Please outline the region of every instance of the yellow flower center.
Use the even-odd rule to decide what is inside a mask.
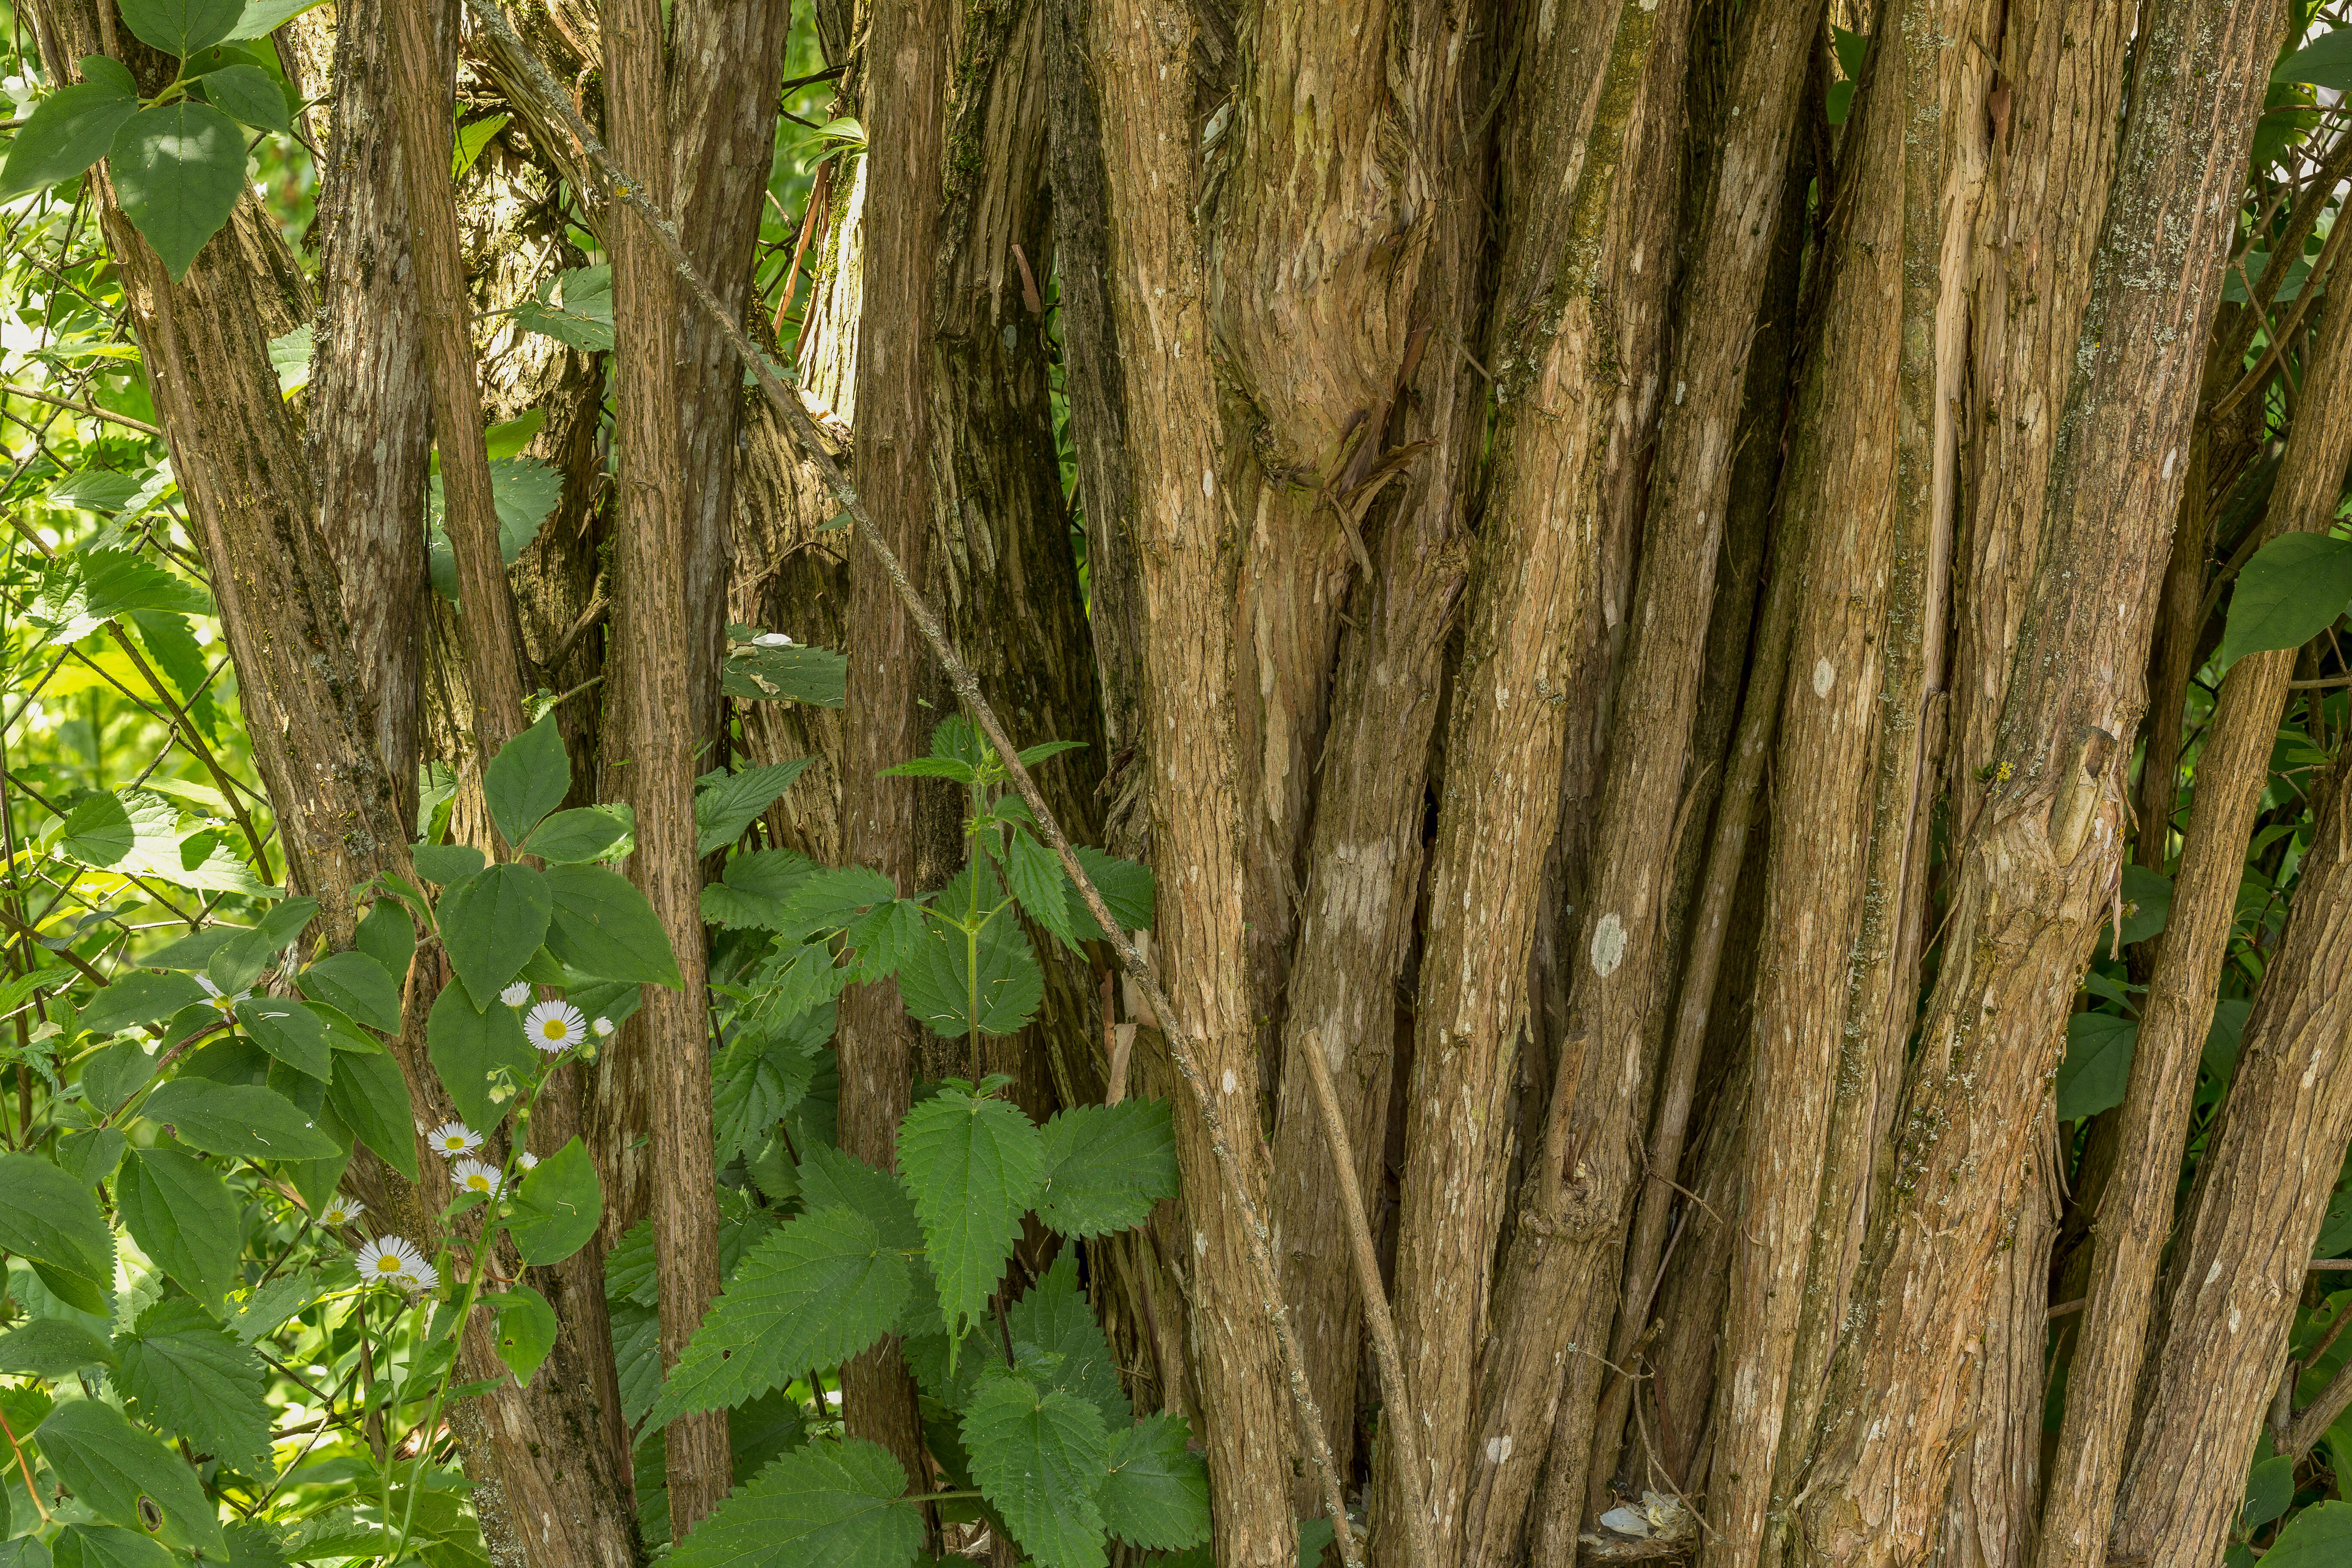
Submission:
[[[543,1037],[552,1040],[562,1038],[568,1031],[562,1021],[557,1018],[551,1018],[545,1021],[542,1026]]]
[[[398,1273],[402,1267],[401,1261],[396,1255],[386,1254],[378,1258],[375,1266],[380,1273]]]

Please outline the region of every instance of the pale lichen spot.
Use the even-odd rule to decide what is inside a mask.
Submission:
[[[1824,658],[1818,660],[1812,673],[1811,681],[1812,688],[1817,697],[1826,697],[1835,682],[1837,673],[1828,658]]]
[[[1229,1095],[1234,1092],[1236,1086],[1235,1075],[1229,1069],[1223,1074],[1222,1080],[1222,1089],[1223,1093]]]
[[[1605,978],[1613,973],[1622,962],[1627,943],[1627,936],[1622,921],[1617,914],[1612,912],[1603,916],[1596,925],[1591,946],[1591,961],[1597,975]]]
[[[1499,1464],[1507,1460],[1513,1449],[1513,1439],[1508,1434],[1488,1439],[1486,1448],[1486,1457],[1489,1463]]]

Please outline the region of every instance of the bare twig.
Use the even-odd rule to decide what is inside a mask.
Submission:
[[[77,401],[13,383],[0,383],[0,389],[8,395],[24,397],[90,417],[125,426],[152,437],[163,437],[163,431],[152,425],[88,403]]]
[[[671,219],[645,196],[645,184],[617,167],[602,142],[563,96],[543,65],[516,33],[496,0],[466,0],[471,14],[520,64],[541,107],[568,129],[588,161],[611,184],[613,195],[643,220],[696,304],[714,321],[760,384],[878,563],[1033,815],[1041,838],[1054,850],[1131,979],[1145,996],[1166,1033],[1172,1064],[1189,1090],[1238,1215],[1264,1310],[1275,1335],[1308,1455],[1320,1475],[1334,1536],[1349,1568],[1360,1568],[1362,1554],[1346,1511],[1344,1490],[1305,1371],[1305,1360],[1282,1298],[1266,1222],[1242,1168],[1214,1096],[1209,1093],[1195,1057],[1195,1041],[1089,877],[976,679],[949,639],[936,612],[910,580],[805,410],[688,258]]]

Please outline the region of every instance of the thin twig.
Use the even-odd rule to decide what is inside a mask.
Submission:
[[[544,66],[516,33],[496,0],[466,0],[470,13],[521,63],[529,85],[572,134],[589,162],[612,185],[613,195],[644,221],[697,305],[710,318],[752,373],[887,576],[1033,815],[1041,838],[1055,851],[1095,920],[1163,1026],[1175,1069],[1189,1089],[1235,1208],[1266,1317],[1275,1334],[1308,1455],[1320,1475],[1334,1537],[1349,1568],[1361,1568],[1361,1552],[1346,1510],[1341,1479],[1322,1429],[1321,1413],[1305,1376],[1305,1360],[1284,1302],[1271,1254],[1269,1228],[1228,1138],[1223,1117],[1195,1060],[1195,1044],[1152,973],[1113,916],[971,672],[949,640],[937,615],[911,581],[800,403],[692,265],[678,239],[674,222],[644,196],[645,184],[616,167],[601,141],[558,89]]]
[[[1423,1473],[1416,1433],[1417,1407],[1412,1399],[1391,1313],[1382,1286],[1378,1256],[1358,1184],[1355,1154],[1325,1058],[1320,1032],[1308,1030],[1300,1051],[1307,1063],[1334,1163],[1359,1285],[1380,1373],[1384,1403],[1396,1416],[1382,1423],[1382,1434],[1395,1447],[1398,1473],[1402,1477],[1409,1563],[1415,1568],[1433,1568],[1437,1563],[1423,1492]]]
[[[152,437],[161,437],[165,433],[156,426],[84,402],[79,402],[13,383],[0,383],[0,389],[8,395],[21,396],[88,416],[122,426]]]

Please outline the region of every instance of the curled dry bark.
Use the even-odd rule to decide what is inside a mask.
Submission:
[[[1885,1563],[1924,1552],[1941,1500],[1963,1402],[1964,1342],[1979,1324],[2007,1220],[2000,1206],[2040,1122],[2021,1113],[2053,1071],[2063,1017],[2120,872],[2123,746],[2137,721],[2148,626],[2221,261],[2231,239],[2237,179],[2278,29],[2270,13],[2167,0],[2145,17],[2147,57],[2188,63],[2139,75],[2044,515],[2042,562],[1995,746],[2013,773],[1958,851],[1943,965],[1927,1005],[1904,1106],[1892,1192],[1864,1246],[1851,1322],[1831,1372],[1822,1426],[1798,1489],[1791,1551],[1807,1561]]]
[[[2092,1277],[2078,1348],[2069,1368],[2065,1412],[2042,1513],[2040,1568],[2096,1568],[2103,1560],[2163,1247],[2171,1232],[2172,1207],[2199,1068],[2235,919],[2247,845],[2264,787],[2296,653],[2291,649],[2245,655],[2227,671],[2200,752],[2196,790],[2169,913],[2141,1011],[2115,1172],[2099,1200]],[[2266,535],[2325,531],[2334,517],[2352,446],[2352,313],[2330,300],[2310,356],[2272,500]]]
[[[1509,195],[1518,217],[1505,252],[1488,363],[1498,376],[1485,507],[1448,734],[1407,1112],[1395,1286],[1400,1337],[1410,1366],[1427,1476],[1420,1479],[1444,1568],[1479,1545],[1467,1538],[1480,1331],[1488,1311],[1488,1271],[1502,1215],[1518,1044],[1528,1007],[1527,972],[1562,775],[1567,635],[1586,615],[1597,586],[1588,546],[1615,380],[1593,297],[1606,222],[1624,194],[1622,161],[1663,7],[1595,3],[1582,22],[1529,16],[1507,146],[1526,184]],[[1579,1163],[1553,1137],[1537,1180],[1566,1192]],[[1385,1518],[1408,1496],[1385,1453],[1375,1480],[1374,1514]],[[1402,1531],[1375,1541],[1381,1562],[1401,1563]],[[1594,23],[1608,28],[1610,48],[1591,47]],[[1584,1216],[1559,1216],[1546,1223],[1576,1231]]]
[[[2215,1562],[2243,1494],[2245,1469],[2279,1378],[2306,1268],[2352,1124],[2352,828],[2341,770],[2312,786],[2318,807],[2285,931],[2247,1021],[2231,1087],[2187,1204],[2162,1286],[2105,1560],[2116,1564]]]

